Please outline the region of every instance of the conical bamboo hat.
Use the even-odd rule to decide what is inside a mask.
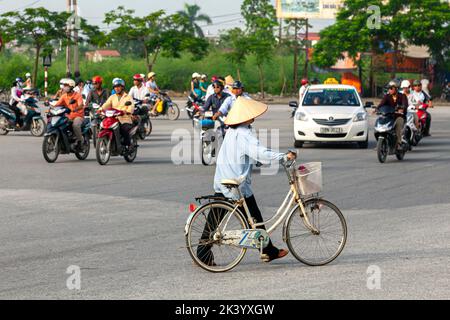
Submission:
[[[268,109],[268,106],[260,102],[250,99],[242,97],[238,97],[227,116],[225,123],[227,125],[237,125],[258,117],[265,113]]]

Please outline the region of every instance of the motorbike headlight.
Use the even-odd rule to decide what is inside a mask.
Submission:
[[[295,115],[295,119],[298,120],[303,121],[307,121],[308,119],[307,115],[305,113],[301,112],[297,112]]]
[[[367,113],[365,112],[361,112],[356,114],[353,120],[353,122],[365,121],[367,118]]]

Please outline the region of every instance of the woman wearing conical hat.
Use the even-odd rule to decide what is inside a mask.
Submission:
[[[223,179],[234,179],[241,176],[246,178],[240,186],[241,193],[245,198],[246,203],[251,214],[257,223],[263,222],[263,218],[257,204],[251,188],[251,173],[254,165],[258,162],[267,164],[273,161],[290,160],[294,159],[296,155],[290,152],[286,154],[275,152],[261,145],[256,136],[253,134],[251,126],[255,119],[265,113],[268,108],[266,105],[256,101],[242,97],[238,97],[228,115],[224,123],[229,126],[218,155],[214,180],[214,188],[217,196],[224,196],[235,200],[235,194],[231,192],[221,183]],[[268,262],[286,256],[289,252],[284,249],[277,249],[270,240],[269,244],[263,251],[262,260]],[[212,251],[208,248],[199,246],[197,254],[199,258],[208,257],[208,263],[214,264],[213,258],[211,259]],[[208,223],[214,225],[214,221]]]

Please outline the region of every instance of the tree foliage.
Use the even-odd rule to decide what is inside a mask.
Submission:
[[[184,11],[180,11],[176,12],[182,17],[188,20],[188,24],[185,25],[186,28],[185,31],[195,33],[199,37],[204,38],[204,34],[202,28],[196,22],[204,22],[208,24],[212,23],[210,17],[204,14],[200,14],[200,8],[197,4],[191,5],[184,3]]]

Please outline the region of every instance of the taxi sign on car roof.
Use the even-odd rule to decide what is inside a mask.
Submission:
[[[324,84],[339,84],[339,82],[334,78],[327,78],[324,82]]]

